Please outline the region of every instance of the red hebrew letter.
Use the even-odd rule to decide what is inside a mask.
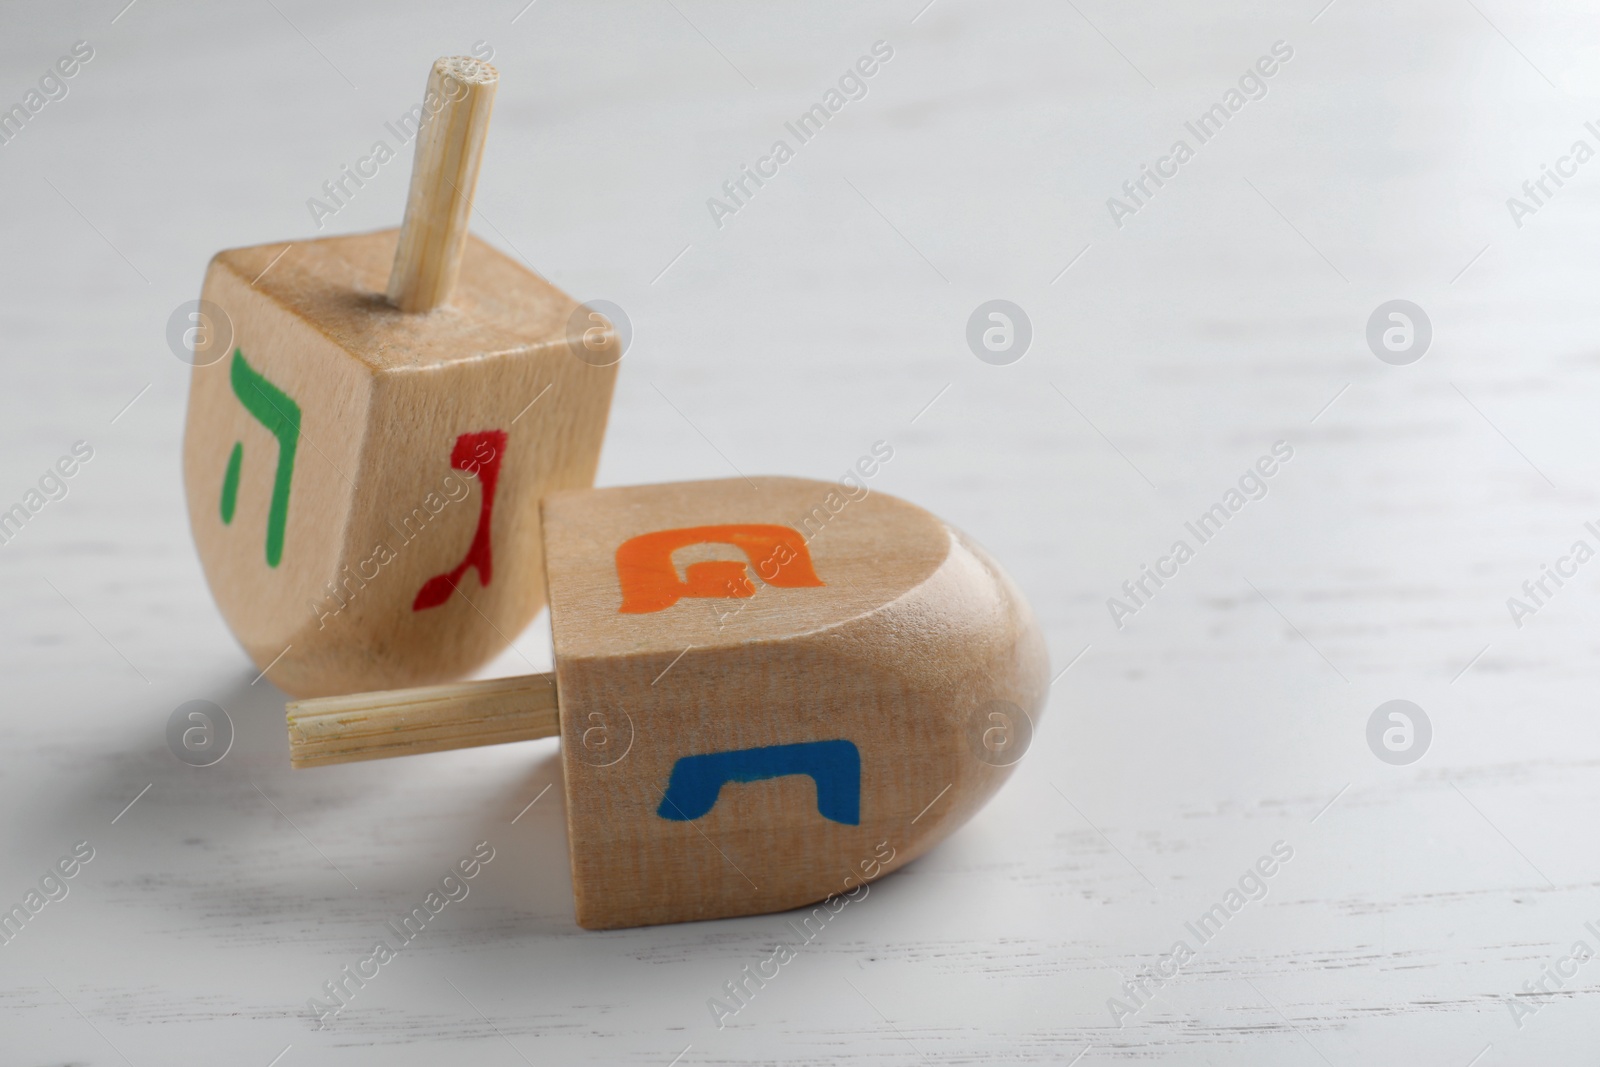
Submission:
[[[487,586],[492,578],[491,520],[498,475],[507,437],[503,430],[491,430],[482,432],[461,434],[457,439],[451,455],[451,468],[476,475],[482,488],[478,525],[464,558],[453,570],[430,578],[417,593],[413,605],[414,612],[434,607],[447,602],[468,568],[476,568],[481,585]]]
[[[764,584],[782,588],[820,587],[825,585],[816,574],[803,537],[792,528],[778,525],[732,524],[658,531],[634,537],[621,545],[615,554],[622,595],[621,613],[651,613],[667,609],[681,598],[751,597],[756,592],[743,562],[728,560],[703,561],[689,564],[681,581],[672,561],[673,552],[688,545],[711,543],[729,544],[741,550]]]

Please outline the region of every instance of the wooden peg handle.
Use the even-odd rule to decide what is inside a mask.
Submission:
[[[498,80],[496,68],[471,57],[442,57],[433,64],[424,101],[425,121],[418,135],[409,196],[387,294],[389,301],[404,312],[426,312],[447,303],[454,288],[465,246],[472,203]]]
[[[502,679],[310,699],[288,703],[286,708],[292,765],[297,768],[423,753],[556,736],[560,732],[555,675],[539,674]]]

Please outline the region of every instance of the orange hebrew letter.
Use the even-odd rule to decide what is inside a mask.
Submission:
[[[615,555],[622,594],[621,613],[650,613],[668,609],[681,598],[751,597],[755,591],[744,563],[727,559],[690,563],[681,582],[672,561],[672,553],[691,544],[725,543],[742,550],[763,582],[774,587],[792,588],[825,586],[816,574],[803,537],[791,527],[757,524],[730,524],[658,531],[634,537],[620,545]]]

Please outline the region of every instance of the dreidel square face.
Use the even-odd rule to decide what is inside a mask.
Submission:
[[[224,312],[196,350],[184,450],[185,483],[195,542],[219,608],[255,663],[286,691],[302,696],[419,684],[459,677],[496,654],[544,606],[539,504],[542,493],[592,484],[620,353],[614,333],[587,336],[580,355],[568,341],[575,301],[489,246],[468,237],[451,301],[426,314],[407,314],[384,301],[399,231],[374,233],[219,252],[207,271],[202,298]]]
[[[856,487],[789,478],[756,478],[553,494],[544,501],[544,530],[577,921],[592,929],[781,911],[846,893],[921,854],[975,812],[1007,776],[1013,759],[997,755],[995,730],[1024,730],[1044,703],[1048,662],[1036,625],[1021,595],[983,551],[934,516],[910,504]]]

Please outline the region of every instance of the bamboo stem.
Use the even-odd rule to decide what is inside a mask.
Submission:
[[[423,753],[556,736],[560,732],[555,675],[539,674],[502,679],[310,699],[288,703],[286,708],[292,765],[298,768]]]
[[[429,75],[424,102],[424,123],[418,135],[409,195],[387,293],[390,303],[408,313],[428,312],[448,302],[456,281],[466,242],[473,199],[498,80],[496,68],[473,58],[457,56],[437,59]]]

